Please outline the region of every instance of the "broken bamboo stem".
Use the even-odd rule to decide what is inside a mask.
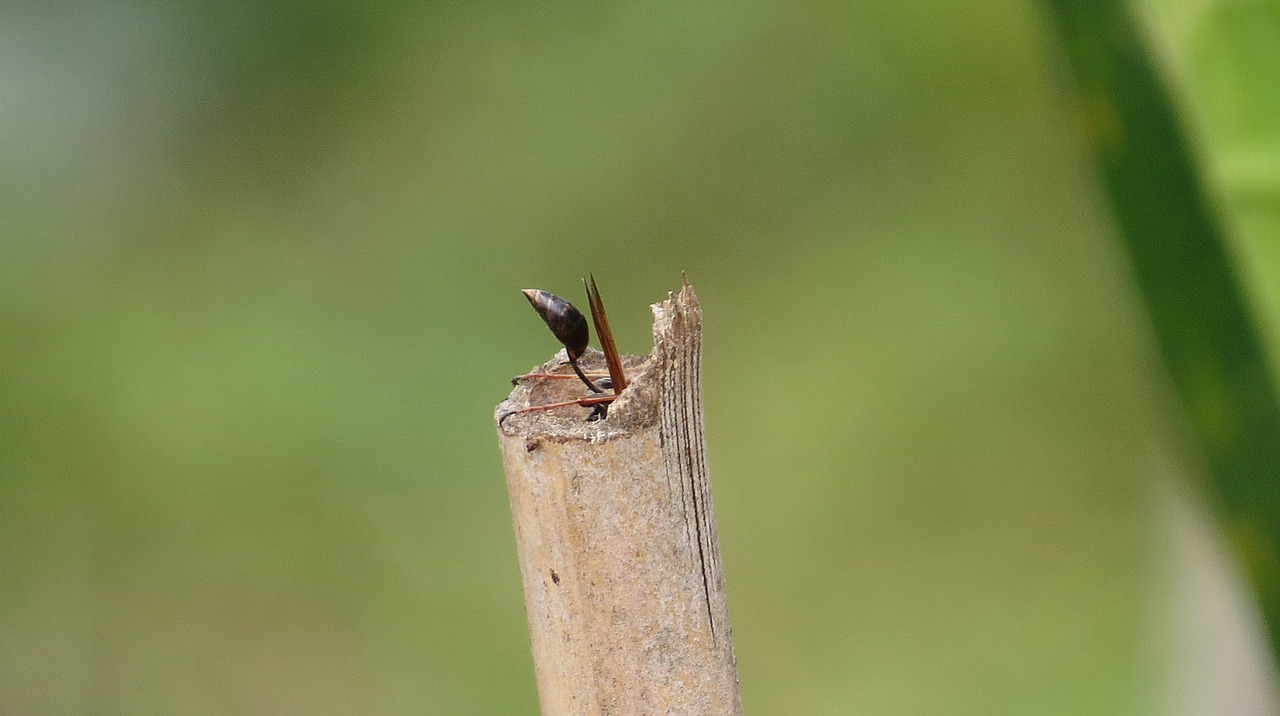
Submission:
[[[701,310],[687,280],[679,293],[654,306],[654,350],[647,358],[626,357],[631,384],[610,407],[606,420],[585,423],[586,409],[574,407],[512,415],[498,427],[514,524],[541,709],[544,716],[576,716],[582,714],[681,714],[713,716],[742,714],[705,453],[701,390]],[[531,405],[573,398],[574,381],[536,380],[516,388],[495,415]],[[582,357],[587,371],[604,363],[598,350]],[[538,370],[563,372],[566,363],[560,355]]]

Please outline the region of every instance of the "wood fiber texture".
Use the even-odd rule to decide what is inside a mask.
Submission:
[[[576,406],[510,416],[498,428],[512,511],[541,706],[544,716],[591,714],[684,714],[703,716],[741,714],[741,707],[705,453],[701,390],[701,309],[687,281],[680,292],[653,307],[655,348],[648,358],[626,360],[632,381],[601,422],[583,422],[588,410]],[[517,387],[496,413],[568,398],[551,395],[579,389],[569,381],[543,381]],[[562,371],[566,366],[559,355],[539,371]],[[583,357],[588,371],[601,362],[598,351]]]

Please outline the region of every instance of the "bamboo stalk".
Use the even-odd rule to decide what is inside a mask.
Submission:
[[[705,453],[701,399],[701,310],[687,280],[680,292],[653,306],[655,347],[648,358],[626,357],[632,382],[599,422],[583,422],[588,410],[575,407],[509,416],[498,428],[514,524],[542,713],[546,716],[590,714],[684,714],[707,716],[742,714]],[[495,413],[572,398],[573,381],[547,380],[517,387]],[[604,364],[598,350],[582,357],[588,371]],[[564,361],[557,357],[540,370],[564,369]]]

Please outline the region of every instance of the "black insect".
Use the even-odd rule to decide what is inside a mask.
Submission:
[[[608,367],[609,377],[600,377],[593,381],[581,368],[578,362],[588,346],[590,333],[585,317],[575,306],[557,295],[538,289],[526,289],[521,291],[558,340],[564,345],[569,364],[578,378],[594,394],[569,401],[528,407],[506,412],[499,416],[499,425],[510,415],[576,405],[593,409],[587,421],[597,420],[607,416],[607,408],[627,386],[619,354],[608,323],[606,312],[593,276],[583,280],[588,299],[592,317]],[[558,379],[570,376],[551,374],[526,374],[513,379],[513,384],[527,379],[542,378]]]

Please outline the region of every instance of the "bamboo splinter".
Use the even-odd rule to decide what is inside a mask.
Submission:
[[[589,714],[681,714],[713,716],[742,714],[704,447],[700,365],[701,311],[687,280],[679,293],[654,306],[654,350],[647,358],[625,357],[631,381],[599,422],[584,422],[585,411],[576,407],[512,414],[535,403],[567,400],[565,393],[583,388],[568,381],[537,381],[517,387],[495,412],[511,416],[498,427],[513,517],[542,714],[549,716]],[[604,367],[599,351],[588,351],[579,358],[588,370]],[[554,359],[536,372],[552,373],[565,362]]]

